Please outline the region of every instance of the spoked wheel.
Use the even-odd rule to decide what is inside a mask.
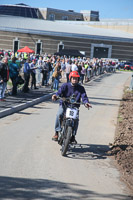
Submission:
[[[72,127],[68,126],[66,129],[66,131],[65,135],[63,139],[61,151],[62,156],[65,156],[68,149],[69,144],[71,136],[72,136]]]

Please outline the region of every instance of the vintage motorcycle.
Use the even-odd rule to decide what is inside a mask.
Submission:
[[[63,115],[60,118],[61,127],[61,131],[59,132],[58,143],[59,144],[61,145],[61,155],[64,156],[66,155],[66,151],[67,152],[70,145],[71,143],[72,145],[71,139],[73,135],[74,137],[76,133],[75,131],[76,123],[78,123],[79,119],[79,108],[78,108],[74,105],[78,104],[82,104],[84,103],[80,103],[76,102],[76,100],[75,95],[72,95],[72,96],[68,98],[63,98],[59,97],[57,98],[62,100],[65,111]],[[76,144],[76,141],[74,141],[72,142]]]

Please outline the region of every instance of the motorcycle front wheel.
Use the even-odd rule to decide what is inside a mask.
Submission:
[[[69,144],[72,134],[72,127],[68,126],[66,129],[66,131],[65,135],[63,139],[61,151],[62,156],[65,156],[68,149]]]

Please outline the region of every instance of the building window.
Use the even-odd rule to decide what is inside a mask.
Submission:
[[[50,14],[49,16],[49,20],[53,20],[51,21],[55,20],[55,15],[54,14]]]
[[[18,39],[19,38],[17,38],[13,40],[13,49],[14,55],[16,53],[19,48],[19,43],[20,43]]]
[[[64,50],[64,45],[62,41],[60,41],[60,43],[58,45],[57,52],[60,52],[63,48]]]
[[[90,58],[96,57],[101,58],[111,58],[112,46],[112,45],[103,44],[102,42],[102,44],[98,44],[92,43],[91,46],[91,53]]]
[[[42,52],[42,41],[41,43],[39,39],[37,43],[36,41],[36,54],[39,54],[39,56]]]
[[[62,20],[68,20],[68,16],[62,16]]]

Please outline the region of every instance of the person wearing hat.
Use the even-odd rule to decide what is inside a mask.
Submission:
[[[77,71],[72,71],[69,76],[69,78],[70,82],[66,83],[64,83],[58,91],[52,96],[52,100],[54,101],[57,100],[57,96],[62,97],[63,99],[63,97],[67,98],[73,95],[74,94],[76,98],[76,102],[78,102],[80,103],[81,97],[83,102],[87,108],[91,107],[91,104],[90,104],[84,87],[79,84],[79,79],[80,77]],[[65,111],[65,107],[64,109],[62,101],[61,99],[59,106],[59,109],[57,115],[56,114],[55,129],[55,134],[52,138],[52,140],[57,141],[58,139],[58,132],[61,131],[61,127],[60,120],[61,117]],[[78,121],[77,121],[75,129],[75,135],[77,135],[76,134],[78,127]],[[75,142],[75,136],[72,135],[71,142]],[[80,106],[80,104],[74,104],[78,109]]]

